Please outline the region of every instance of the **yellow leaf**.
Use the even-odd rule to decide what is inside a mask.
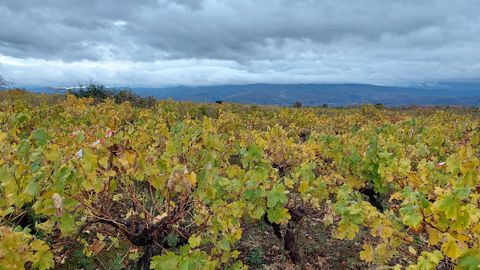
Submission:
[[[287,188],[292,189],[293,189],[294,185],[294,183],[293,179],[289,178],[284,178],[284,183]]]
[[[188,240],[189,245],[193,248],[198,247],[200,245],[201,241],[201,237],[199,236],[192,235]]]
[[[347,232],[346,230],[347,237],[349,240],[353,240],[354,239],[356,234],[359,230],[359,227],[357,225],[353,225],[353,226],[348,227]]]
[[[403,267],[399,264],[397,264],[391,269],[394,270],[401,270],[402,268]]]
[[[381,243],[375,248],[375,252],[378,258],[380,258],[383,260],[389,258],[391,255],[391,248],[385,243]]]
[[[429,229],[428,230],[429,240],[429,244],[431,245],[435,245],[439,243],[442,239],[442,232],[441,234],[438,230],[431,228]]]
[[[136,153],[132,151],[125,151],[119,159],[120,163],[125,167],[127,167],[130,165],[134,164],[136,157]]]
[[[109,163],[109,157],[107,156],[102,157],[99,161],[99,163],[103,168],[107,168],[107,167]]]
[[[380,235],[381,237],[381,238],[385,239],[389,238],[393,235],[394,229],[393,231],[392,227],[388,226],[384,226],[382,230]]]
[[[352,240],[355,238],[356,234],[359,230],[359,227],[355,224],[350,223],[350,224],[343,223],[337,228],[337,232],[336,236],[338,239],[342,239],[346,238],[350,240]]]
[[[454,260],[458,258],[461,254],[461,251],[456,241],[453,237],[449,237],[451,238],[441,246],[442,252],[449,257]]]
[[[360,253],[360,259],[366,262],[372,262],[373,260],[373,249],[371,245],[367,244],[363,244],[362,246],[362,250]]]
[[[411,246],[409,246],[408,249],[409,253],[413,254],[414,255],[418,254],[417,253],[416,249]]]
[[[0,133],[0,142],[4,141],[6,139],[7,135],[7,133],[1,132]]]
[[[298,189],[300,193],[305,193],[308,189],[309,185],[308,181],[304,180],[303,179],[300,183],[300,185]]]
[[[333,216],[330,214],[326,214],[324,217],[323,222],[325,226],[329,226],[329,225],[333,224],[334,220],[333,221]]]
[[[397,192],[393,194],[392,194],[389,199],[389,202],[391,202],[395,200],[399,200],[403,198],[403,197],[402,193],[398,192]]]
[[[197,177],[195,173],[193,172],[191,172],[187,177],[187,179],[191,185],[191,186],[195,186],[197,182]]]

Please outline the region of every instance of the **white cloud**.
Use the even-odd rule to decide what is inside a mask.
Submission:
[[[477,48],[480,43],[480,2],[473,0],[459,0],[454,3],[446,0],[415,1],[411,0],[388,1],[380,0],[315,1],[307,0],[294,1],[278,0],[271,1],[183,0],[149,0],[140,2],[124,0],[46,1],[39,2],[32,0],[18,1],[0,0],[0,73],[21,84],[44,85],[60,85],[84,82],[90,78],[106,84],[145,86],[184,84],[193,85],[265,82],[349,82],[391,84],[406,84],[416,82],[479,79],[480,52]]]

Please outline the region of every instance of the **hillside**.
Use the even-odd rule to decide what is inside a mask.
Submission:
[[[193,87],[185,86],[158,88],[152,88],[132,87],[131,89],[138,94],[145,96],[153,96],[159,99],[171,98],[178,101],[213,102],[218,100],[248,104],[263,104],[289,106],[295,102],[300,102],[306,106],[319,106],[325,104],[332,106],[347,106],[368,103],[372,104],[381,103],[387,106],[426,105],[453,105],[476,106],[480,103],[480,84],[472,83],[446,83],[431,85],[421,85],[413,87],[405,87],[383,86],[363,84],[259,84],[237,85],[202,86]],[[60,88],[30,87],[28,89],[46,93],[58,92]]]

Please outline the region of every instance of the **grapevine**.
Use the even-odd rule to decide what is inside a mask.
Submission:
[[[239,247],[248,224],[266,224],[282,242],[289,261],[304,269],[306,265],[298,235],[308,222],[320,218],[324,225],[333,228],[333,237],[345,241],[354,240],[360,243],[361,248],[357,255],[366,267],[386,267],[390,269],[435,269],[445,266],[461,269],[477,269],[480,264],[480,119],[474,110],[458,108],[385,109],[367,105],[351,108],[287,108],[229,104],[201,104],[158,101],[153,108],[134,107],[128,102],[118,104],[111,100],[98,103],[94,99],[32,94],[19,91],[0,92],[0,269],[49,269],[63,264],[72,254],[70,247],[80,247],[86,257],[95,257],[107,250],[127,246],[128,251],[121,266],[136,269],[248,269]]]

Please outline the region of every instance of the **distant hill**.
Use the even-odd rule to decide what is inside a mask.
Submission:
[[[153,96],[160,99],[172,98],[172,100],[202,102],[214,102],[218,100],[241,103],[290,106],[295,102],[300,102],[305,106],[317,106],[325,104],[332,106],[345,106],[369,103],[381,103],[388,106],[423,105],[453,105],[476,106],[480,105],[480,83],[437,83],[431,84],[417,85],[413,87],[403,87],[383,86],[364,84],[258,84],[236,85],[202,86],[193,87],[183,86],[160,88],[144,88],[134,87],[130,89],[142,96]],[[58,92],[59,88],[32,88],[28,89],[43,92]]]

